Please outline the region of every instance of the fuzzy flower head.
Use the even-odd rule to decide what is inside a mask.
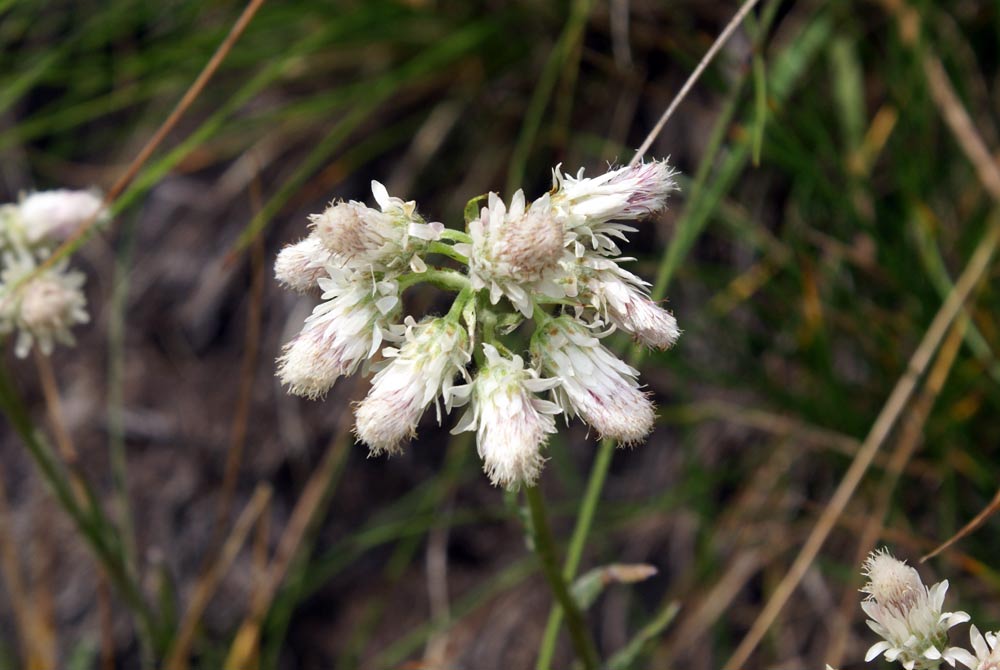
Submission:
[[[537,398],[535,394],[551,389],[560,382],[556,379],[540,379],[533,370],[526,369],[520,356],[504,357],[491,344],[483,344],[486,363],[479,371],[473,383],[455,387],[452,391],[456,406],[471,401],[471,408],[454,428],[453,433],[476,429],[478,453],[483,460],[485,471],[494,485],[514,490],[522,484],[530,486],[535,483],[545,459],[540,453],[550,434],[556,432],[553,416],[562,410],[554,403]]]
[[[298,335],[286,345],[278,361],[277,375],[293,394],[315,399],[326,394],[339,377],[353,374],[361,364],[371,358],[378,350],[384,339],[393,339],[397,333],[391,325],[392,318],[398,314],[399,300],[397,285],[393,281],[365,282],[338,268],[330,266],[328,277],[317,280],[323,291],[322,302],[316,307]]]
[[[15,354],[21,358],[26,357],[35,342],[43,354],[50,355],[56,341],[72,346],[75,341],[70,331],[73,326],[90,321],[86,308],[86,299],[82,290],[85,279],[83,273],[67,271],[64,264],[44,270],[36,276],[28,279],[37,267],[32,257],[26,254],[10,255],[5,256],[5,268],[0,278],[0,332],[8,333],[16,329],[18,333],[15,345]]]
[[[378,270],[403,268],[407,266],[415,272],[422,272],[427,268],[419,255],[429,241],[438,240],[444,228],[441,223],[427,223],[417,215],[415,203],[389,196],[382,183],[372,181],[373,196],[382,210],[377,210],[355,201],[334,203],[321,214],[310,216],[314,233],[326,248],[346,267]]]
[[[646,282],[635,275],[619,267],[614,262],[603,259],[602,269],[589,274],[587,289],[591,304],[600,315],[618,328],[630,334],[639,342],[650,348],[664,350],[674,345],[681,334],[676,319],[672,314],[655,303],[648,296]]]
[[[638,371],[626,364],[602,345],[589,326],[565,315],[547,321],[532,337],[532,354],[544,373],[560,379],[560,385],[554,389],[556,401],[569,414],[577,415],[595,429],[603,437],[612,438],[624,444],[634,444],[643,440],[652,429],[655,417],[652,403],[636,381]]]
[[[73,235],[82,225],[92,220],[105,221],[108,215],[98,194],[92,191],[59,189],[31,193],[19,203],[20,224],[25,238],[29,244],[61,242]]]
[[[512,199],[509,210],[495,192],[488,195],[488,207],[482,208],[480,217],[468,224],[471,244],[458,245],[457,250],[466,254],[470,260],[470,277],[476,289],[489,288],[491,302],[495,305],[504,294],[525,317],[530,317],[532,310],[531,293],[528,286],[555,268],[563,254],[565,243],[564,225],[554,216],[548,193],[527,208],[523,191],[518,190]]]
[[[418,324],[410,318],[404,342],[399,349],[388,347],[382,351],[391,361],[374,376],[368,396],[358,404],[355,411],[356,421],[355,431],[359,439],[368,445],[373,455],[401,452],[403,443],[415,435],[417,425],[426,408],[433,402],[437,405],[437,418],[440,423],[441,413],[438,398],[443,395],[448,410],[454,377],[459,374],[466,375],[465,367],[470,358],[468,333],[463,326],[449,319],[430,319]]]
[[[884,639],[872,646],[866,654],[866,661],[871,661],[883,653],[888,661],[899,661],[906,670],[925,670],[938,667],[943,660],[954,666],[956,661],[964,661],[968,652],[948,645],[948,630],[953,626],[969,620],[969,615],[964,612],[941,612],[948,585],[946,580],[926,588],[915,569],[896,559],[883,549],[870,554],[864,564],[863,573],[869,580],[861,590],[867,597],[861,604],[864,611],[870,618],[867,625]]]
[[[275,277],[283,286],[300,293],[305,293],[319,287],[319,280],[328,276],[327,266],[333,259],[333,255],[323,244],[318,236],[314,233],[294,244],[288,245],[279,253],[275,262]]]
[[[597,178],[583,178],[583,168],[574,176],[562,173],[558,165],[553,171],[553,203],[573,219],[588,219],[593,221],[632,220],[646,218],[659,212],[665,208],[668,195],[677,188],[673,169],[664,161],[652,161],[609,171]]]

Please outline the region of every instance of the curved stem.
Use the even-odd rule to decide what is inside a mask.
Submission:
[[[472,238],[467,232],[449,228],[444,230],[441,234],[442,239],[455,241],[465,243],[472,243]]]
[[[397,282],[401,292],[409,287],[422,282],[427,282],[446,290],[459,291],[469,288],[470,282],[466,276],[452,270],[436,268],[428,268],[425,272],[408,274],[399,278]]]
[[[469,259],[464,255],[455,250],[453,246],[442,242],[435,241],[428,244],[428,251],[432,253],[444,255],[465,265],[469,265]]]
[[[543,571],[555,598],[565,616],[574,649],[586,670],[596,670],[599,666],[597,651],[588,631],[581,611],[571,595],[566,581],[560,572],[555,544],[548,523],[544,500],[538,487],[531,486],[524,489],[531,516],[530,529],[533,541],[534,549],[539,558]]]

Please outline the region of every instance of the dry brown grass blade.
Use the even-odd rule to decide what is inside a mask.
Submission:
[[[346,403],[339,423],[342,427],[332,441],[319,465],[307,483],[280,538],[275,554],[265,575],[261,578],[259,587],[253,594],[248,613],[237,633],[224,666],[225,670],[245,670],[258,667],[259,661],[258,653],[260,626],[301,543],[322,505],[330,483],[346,457],[352,441],[348,422],[343,420],[350,410]]]
[[[121,195],[155,151],[199,96],[260,8],[265,0],[251,0],[231,27],[229,32],[197,77],[168,116],[129,165],[126,170],[106,193],[103,200],[104,207],[108,207]],[[41,264],[36,272],[49,268],[71,252],[76,246],[91,230],[99,219],[99,213],[95,213],[64,242]]]
[[[31,604],[25,586],[20,560],[16,549],[17,543],[14,538],[10,518],[3,468],[0,466],[0,571],[13,615],[23,658],[31,657],[31,641],[30,632]]]
[[[961,276],[939,310],[879,414],[851,464],[792,565],[725,666],[725,670],[733,670],[743,666],[804,576],[875,457],[902,413],[950,326],[958,316],[974,287],[986,273],[1000,241],[1000,208],[991,214],[988,230],[981,240]]]
[[[251,277],[250,298],[244,342],[244,354],[241,362],[240,387],[230,433],[230,439],[219,502],[216,514],[216,537],[212,544],[216,546],[221,539],[226,520],[230,512],[245,448],[248,424],[253,395],[254,377],[259,349],[263,303],[265,252],[262,235],[254,239],[251,251]],[[252,211],[257,212],[260,208],[260,179],[256,177],[251,182]]]
[[[234,525],[229,535],[212,564],[204,571],[195,586],[193,596],[181,622],[171,650],[163,667],[167,670],[183,670],[187,668],[190,648],[198,624],[221,579],[229,569],[246,540],[252,528],[266,507],[271,495],[271,488],[265,484],[260,484]]]
[[[900,476],[920,444],[924,426],[936,400],[954,365],[969,323],[968,318],[959,318],[953,325],[928,376],[924,386],[902,425],[896,447],[891,456],[885,475],[878,488],[878,495],[874,507],[860,535],[853,565],[860,566],[883,532],[885,518]],[[851,614],[858,606],[858,597],[855,589],[845,589],[838,616],[832,622],[830,640],[823,658],[835,667],[840,665],[847,643]]]

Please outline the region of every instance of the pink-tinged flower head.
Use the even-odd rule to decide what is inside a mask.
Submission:
[[[386,338],[392,339],[397,335],[391,323],[399,311],[398,285],[391,281],[381,281],[374,284],[361,273],[355,275],[331,266],[327,277],[317,281],[323,292],[323,302],[316,307],[298,335],[284,347],[282,355],[278,359],[277,375],[293,394],[315,399],[326,394],[339,377],[353,374],[362,363],[373,356]]]
[[[285,246],[277,256],[275,263],[275,277],[281,284],[294,291],[304,293],[318,288],[320,279],[327,277],[326,265],[332,261],[332,254],[314,233],[305,238],[294,244]]]
[[[5,260],[6,268],[0,276],[0,332],[18,331],[14,354],[21,358],[25,358],[36,341],[40,351],[46,355],[51,354],[55,342],[71,345],[75,343],[71,330],[72,326],[90,321],[86,308],[86,300],[82,288],[86,278],[82,273],[67,270],[65,263],[44,270],[36,276],[26,279],[37,267],[33,259],[26,254],[8,256]]]
[[[582,168],[575,177],[561,172],[558,166],[553,170],[553,204],[565,211],[571,218],[595,221],[634,220],[645,218],[657,213],[665,208],[668,195],[677,188],[674,178],[674,170],[664,161],[653,161],[612,170],[596,178],[584,178]]]
[[[554,389],[556,400],[565,411],[580,417],[604,437],[614,439],[624,444],[634,444],[643,440],[652,429],[655,417],[652,401],[640,389],[637,380],[638,372],[609,352],[591,332],[588,326],[568,316],[561,316],[541,324],[532,339],[532,353],[544,373],[560,379],[560,385]]]
[[[948,630],[953,626],[969,620],[969,615],[964,612],[941,612],[949,582],[944,581],[927,588],[922,582],[916,570],[891,556],[886,549],[871,553],[865,562],[863,573],[869,580],[861,590],[867,597],[860,605],[869,618],[868,626],[883,639],[871,647],[866,654],[866,661],[870,661],[883,654],[887,660],[900,662],[906,670],[930,670],[938,667],[943,660],[954,666],[956,661],[967,661],[968,651],[948,646]]]
[[[612,269],[603,269],[593,272],[588,281],[587,286],[592,306],[604,317],[618,328],[634,336],[636,340],[648,347],[663,350],[667,349],[675,344],[680,335],[677,322],[672,314],[655,303],[648,296],[645,282],[635,275],[617,266],[614,262],[605,260],[604,265]]]
[[[550,434],[557,432],[552,415],[562,411],[554,403],[537,398],[534,394],[554,388],[560,381],[556,379],[540,379],[535,371],[525,368],[521,356],[504,357],[491,344],[483,344],[486,361],[471,384],[454,387],[451,392],[456,406],[471,401],[472,406],[452,432],[456,433],[468,430],[477,430],[478,453],[483,460],[485,471],[494,485],[513,490],[523,484],[534,485],[545,459],[540,453]]]
[[[62,242],[75,233],[80,226],[91,220],[104,221],[107,217],[107,212],[103,208],[102,200],[96,193],[89,191],[61,189],[31,193],[21,201],[19,206],[21,223],[25,238],[30,245],[42,242]]]
[[[344,267],[372,270],[401,269],[407,266],[415,272],[422,272],[427,268],[418,254],[425,250],[427,242],[439,239],[444,227],[441,223],[427,223],[417,214],[414,201],[405,202],[398,198],[390,197],[382,183],[372,181],[373,194],[381,209],[377,210],[355,201],[333,203],[323,213],[310,216],[314,233],[322,243]]]
[[[369,446],[372,454],[400,452],[404,442],[413,437],[420,418],[432,401],[437,405],[438,421],[442,417],[437,399],[443,395],[450,410],[450,393],[456,374],[466,374],[465,367],[470,358],[468,333],[460,324],[444,319],[430,319],[418,324],[410,319],[403,344],[399,349],[385,348],[383,354],[392,360],[374,376],[368,396],[356,406],[356,436]]]
[[[512,199],[509,210],[495,192],[488,195],[488,207],[482,208],[480,217],[467,224],[472,243],[456,245],[456,249],[470,258],[470,277],[475,289],[489,287],[491,303],[495,304],[505,295],[525,317],[530,317],[532,310],[531,292],[528,285],[539,280],[548,272],[556,268],[564,252],[566,237],[563,223],[554,216],[548,193],[527,207],[523,191],[518,190]]]

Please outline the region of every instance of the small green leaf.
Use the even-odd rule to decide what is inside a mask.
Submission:
[[[479,217],[480,211],[480,203],[488,198],[488,194],[482,194],[470,199],[466,204],[464,210],[464,218],[466,225]]]
[[[680,608],[678,602],[669,602],[657,616],[645,626],[620,650],[611,657],[606,666],[607,670],[626,670],[634,665],[635,661],[645,650],[650,642],[661,633],[675,618]]]
[[[578,578],[572,585],[571,592],[581,609],[586,610],[592,605],[607,586],[614,583],[630,584],[646,580],[657,573],[656,567],[646,564],[613,564],[593,569]]]

